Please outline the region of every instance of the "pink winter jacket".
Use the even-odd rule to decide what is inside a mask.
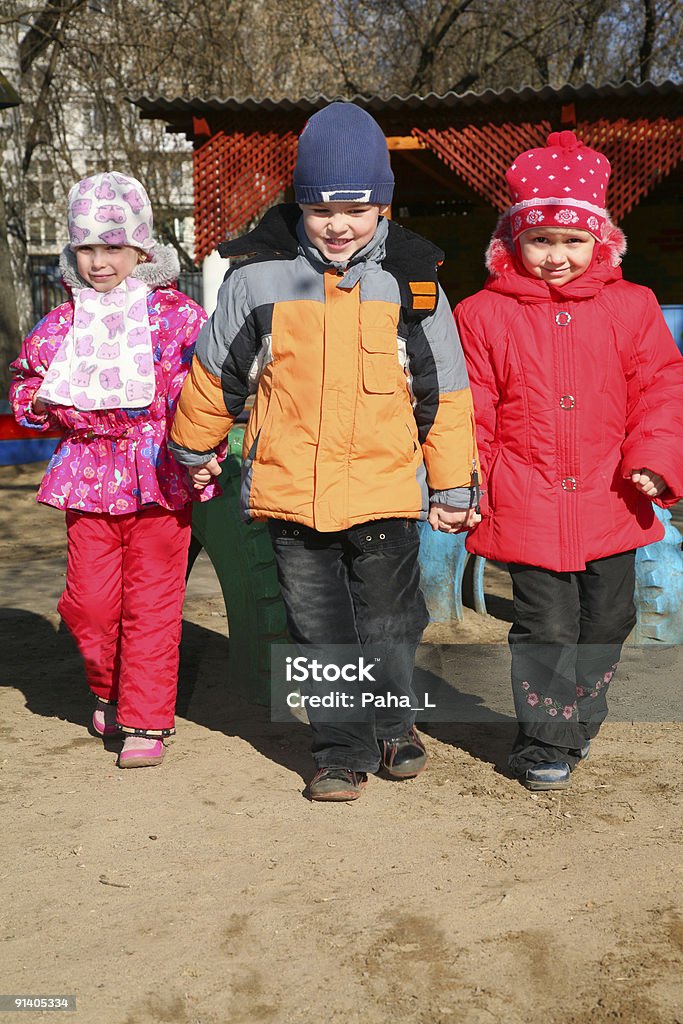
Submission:
[[[190,484],[186,471],[167,450],[167,438],[182,385],[191,364],[196,336],[207,317],[203,309],[175,288],[159,287],[148,294],[148,308],[153,347],[156,390],[151,406],[138,410],[80,411],[67,406],[51,406],[48,415],[38,416],[31,409],[32,400],[61,342],[73,323],[73,302],[65,302],[40,321],[24,341],[18,358],[11,364],[12,379],[10,399],[15,417],[20,424],[41,431],[58,428],[65,432],[50,462],[37,495],[38,501],[59,508],[95,513],[130,514],[152,504],[177,511],[199,495]],[[201,500],[207,500],[216,493],[214,483],[201,492]]]
[[[496,237],[488,253],[491,276],[483,290],[457,305],[455,316],[466,358],[474,402],[483,479],[482,522],[468,535],[467,550],[497,561],[531,565],[564,572],[582,571],[588,561],[636,548],[660,539],[664,533],[650,502],[628,479],[631,470],[647,467],[665,478],[668,488],[657,502],[661,507],[675,503],[683,494],[683,364],[652,291],[623,280],[618,264],[624,241],[622,233],[610,225],[608,238],[596,247],[593,263],[583,275],[557,290],[520,270],[509,244]]]

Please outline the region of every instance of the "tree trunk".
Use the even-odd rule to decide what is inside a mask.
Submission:
[[[643,34],[639,51],[639,63],[640,81],[643,82],[649,79],[651,69],[653,46],[655,37],[656,21],[656,17],[653,0],[643,0],[643,6],[645,18]]]
[[[25,238],[24,181],[19,169],[22,132],[21,106],[0,111],[0,400],[6,399],[9,380],[9,364],[18,354],[21,341],[30,326],[32,315]],[[21,78],[19,66],[19,24],[8,19],[0,28],[0,69],[21,98]],[[12,0],[8,0],[8,14],[13,12],[16,5]]]
[[[4,186],[0,191],[0,400],[6,399],[9,382],[9,364],[18,354],[22,334],[16,301],[16,292],[14,282],[13,263],[8,240],[6,212],[4,197],[5,191]]]

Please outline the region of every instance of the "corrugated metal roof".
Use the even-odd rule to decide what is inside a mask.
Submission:
[[[349,99],[368,110],[381,120],[394,119],[408,111],[425,116],[435,113],[452,116],[458,113],[466,117],[477,113],[491,113],[496,110],[509,117],[511,107],[537,107],[578,102],[582,103],[640,101],[669,98],[676,101],[683,95],[683,83],[670,81],[656,83],[647,81],[641,84],[629,82],[614,84],[550,87],[494,90],[487,89],[479,93],[473,92],[399,96],[395,95],[387,97],[358,95],[350,97],[318,95],[296,99],[246,98],[141,96],[129,97],[130,101],[140,108],[142,117],[166,120],[174,131],[185,131],[192,136],[192,118],[209,118],[212,123],[251,120],[255,129],[261,121],[301,121],[315,111],[336,100]]]

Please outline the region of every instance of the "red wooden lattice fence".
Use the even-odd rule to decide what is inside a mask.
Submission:
[[[613,165],[608,197],[608,206],[613,220],[618,221],[628,212],[683,160],[683,118],[669,119],[662,117],[653,121],[645,118],[589,121],[580,122],[575,130],[578,137],[586,144],[604,153]],[[547,121],[536,124],[473,125],[460,129],[413,129],[413,134],[491,204],[501,211],[509,207],[509,197],[505,184],[505,172],[520,152],[544,144],[552,128]]]
[[[297,135],[292,132],[227,133],[220,131],[194,152],[195,228],[195,257],[198,264],[223,240],[241,232],[280,197],[290,184],[296,156]],[[661,117],[651,121],[647,118],[585,121],[579,122],[575,133],[586,144],[604,153],[613,165],[607,205],[614,220],[618,221],[683,160],[683,117],[672,119]],[[505,182],[505,172],[520,151],[544,144],[552,126],[548,121],[538,123],[470,125],[463,128],[429,129],[413,128],[411,133],[494,207],[502,211],[510,204]]]
[[[589,146],[605,153],[612,165],[612,174],[608,195],[608,207],[613,218],[618,221],[626,214],[683,160],[683,117],[672,119],[662,117],[655,120],[648,119],[582,122],[577,126],[577,135]]]
[[[544,144],[551,127],[547,121],[536,124],[529,123],[502,125],[470,125],[463,128],[431,129],[423,130],[415,127],[412,133],[418,138],[476,191],[501,212],[509,206],[509,197],[505,181],[505,172],[521,151]]]
[[[199,263],[222,241],[241,232],[256,217],[275,202],[290,183],[295,162],[297,136],[290,132],[282,134],[277,132],[226,133],[219,132],[194,152],[195,240],[195,260]]]

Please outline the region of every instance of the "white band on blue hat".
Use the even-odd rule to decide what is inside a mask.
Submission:
[[[328,191],[321,190],[321,198],[322,202],[353,202],[366,203],[370,202],[373,189],[358,190],[340,189]]]

